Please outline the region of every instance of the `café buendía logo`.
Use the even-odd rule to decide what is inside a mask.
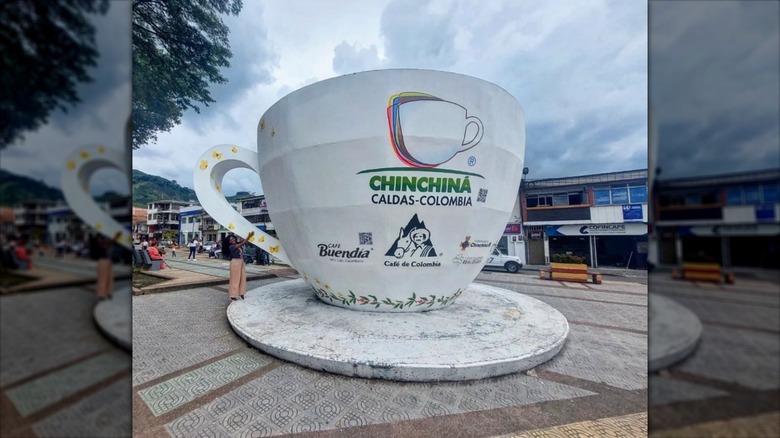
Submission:
[[[441,256],[436,251],[431,240],[431,233],[423,221],[420,221],[416,213],[410,220],[405,227],[399,227],[398,235],[384,256],[391,258],[385,261],[385,266],[435,267],[441,266],[440,262],[429,259]],[[405,261],[409,259],[413,260],[411,262]]]
[[[484,176],[476,173],[438,167],[457,155],[478,145],[482,139],[484,131],[482,120],[471,114],[463,106],[426,93],[416,92],[403,92],[390,97],[387,109],[388,128],[390,133],[390,143],[396,157],[406,166],[368,169],[357,173],[370,175],[368,185],[372,204],[469,207],[473,205],[472,192],[473,181],[485,180]],[[487,189],[479,189],[478,202],[485,202]],[[476,158],[472,155],[466,162],[476,162]]]
[[[372,249],[360,248],[361,247],[347,248],[342,248],[341,244],[337,243],[321,243],[317,245],[317,253],[319,257],[327,258],[331,261],[340,262],[348,262],[352,263],[359,262],[363,262],[369,258]]]

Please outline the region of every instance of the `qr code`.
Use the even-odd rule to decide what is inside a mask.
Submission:
[[[360,232],[359,235],[359,244],[362,245],[373,245],[373,240],[372,233],[370,232]]]
[[[486,199],[488,191],[487,189],[479,189],[478,197],[477,198],[477,202],[486,202]]]

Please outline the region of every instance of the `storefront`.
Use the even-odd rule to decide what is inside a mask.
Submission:
[[[550,225],[545,227],[545,263],[549,263],[555,254],[567,254],[584,258],[586,264],[592,267],[609,266],[637,269],[647,269],[647,223],[606,223],[602,224]]]
[[[750,267],[772,269],[780,269],[780,244],[778,240],[780,233],[780,224],[755,224],[705,225],[669,227],[659,228],[660,240],[660,260],[662,264],[674,265],[684,262],[707,262],[718,263],[724,266]]]

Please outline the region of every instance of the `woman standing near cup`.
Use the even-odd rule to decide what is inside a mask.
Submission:
[[[237,300],[239,296],[243,300],[246,293],[246,269],[242,253],[242,249],[250,239],[254,236],[254,232],[250,232],[245,239],[241,243],[237,243],[235,235],[230,236],[228,249],[230,256],[230,263],[229,295],[231,300]]]

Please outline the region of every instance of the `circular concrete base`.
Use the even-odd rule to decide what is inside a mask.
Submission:
[[[132,332],[131,328],[132,312],[132,294],[130,286],[120,288],[114,291],[111,299],[102,300],[97,302],[93,309],[93,317],[99,329],[103,332],[105,336],[125,350],[132,351]]]
[[[485,378],[527,370],[549,360],[561,350],[569,332],[568,323],[562,314],[543,302],[515,292],[479,284],[471,284],[454,304],[444,309],[420,313],[384,313],[355,311],[325,304],[316,297],[313,289],[301,279],[277,283],[249,291],[245,300],[232,302],[226,311],[229,322],[238,335],[255,347],[271,355],[310,368],[350,376],[407,381],[456,381]]]
[[[653,372],[666,368],[686,358],[692,354],[702,334],[702,325],[699,319],[692,311],[669,299],[659,295],[649,294],[649,332],[648,371]]]

